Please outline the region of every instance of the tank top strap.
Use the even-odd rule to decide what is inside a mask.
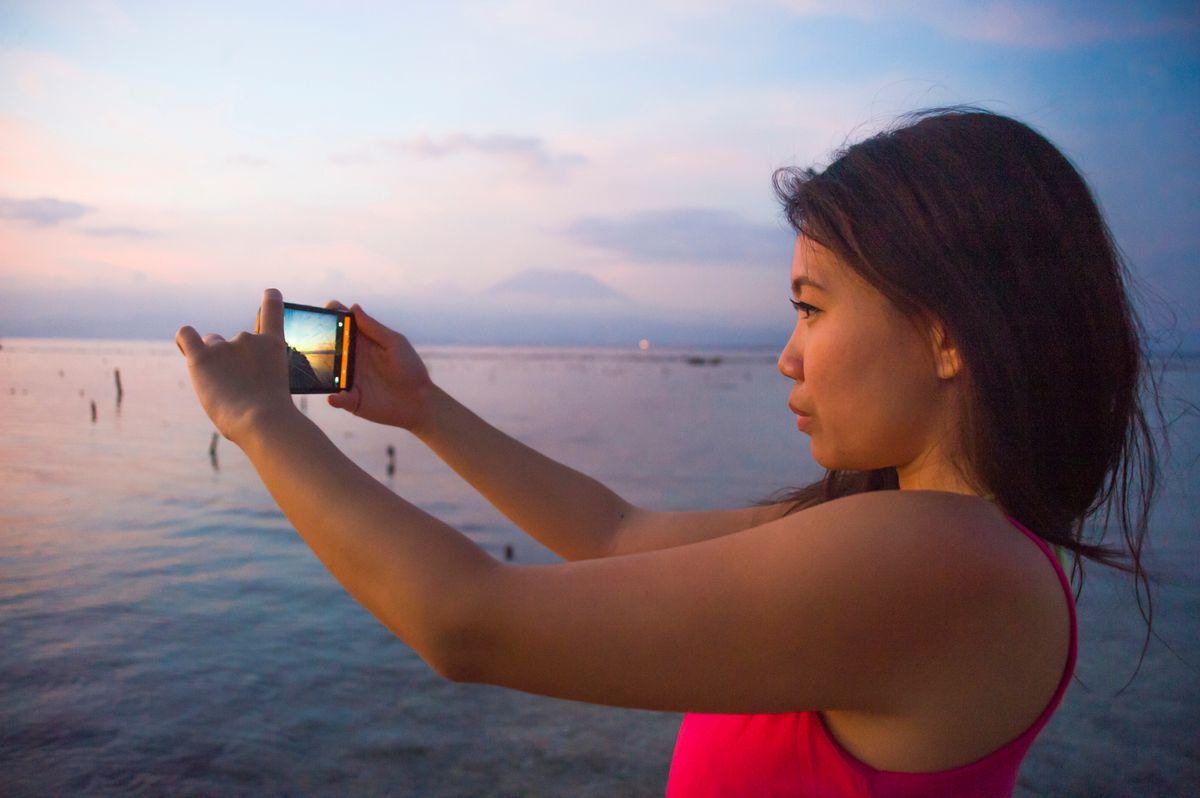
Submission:
[[[1065,550],[1060,547],[1052,546],[1011,516],[1006,516],[1011,523],[1039,547],[1049,560],[1057,575],[1064,594],[1069,616],[1070,636],[1067,662],[1057,688],[1051,700],[1034,724],[1023,734],[1009,745],[1015,744],[1022,740],[1034,738],[1048,722],[1060,703],[1068,687],[1076,666],[1078,638],[1077,619],[1074,597],[1065,568],[1064,557]]]

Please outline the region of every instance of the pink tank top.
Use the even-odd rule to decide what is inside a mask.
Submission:
[[[1069,582],[1055,554],[1046,543],[1009,516],[1009,520],[1040,547],[1055,568],[1067,598],[1070,617],[1070,645],[1067,663],[1052,699],[1031,727],[1001,748],[972,763],[944,771],[913,773],[877,770],[856,759],[832,737],[818,711],[744,715],[688,714],[683,718],[668,779],[667,798],[686,798],[728,796],[797,796],[894,798],[956,796],[999,798],[1011,796],[1021,761],[1060,703],[1075,669],[1077,646],[1076,614]]]

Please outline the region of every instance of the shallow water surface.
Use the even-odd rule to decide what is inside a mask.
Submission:
[[[287,524],[239,450],[220,439],[209,457],[213,431],[191,392],[183,360],[171,343],[7,339],[0,354],[0,418],[5,419],[0,468],[0,795],[62,794],[563,795],[662,795],[679,716],[583,705],[442,680],[344,593]],[[438,382],[503,430],[604,482],[635,503],[662,509],[732,506],[758,500],[777,488],[807,482],[819,474],[786,407],[788,383],[775,372],[774,353],[434,347],[423,351]],[[1172,649],[1154,639],[1135,684],[1113,697],[1137,663],[1141,622],[1124,584],[1093,569],[1079,607],[1082,647],[1078,682],[1023,767],[1019,795],[1179,795],[1200,781],[1195,729],[1200,728],[1200,665],[1196,462],[1200,441],[1194,417],[1175,425],[1176,449],[1155,523],[1153,562],[1160,569],[1155,628]],[[498,558],[511,545],[519,562],[550,562],[554,556],[526,538],[410,436],[333,411],[316,395],[305,400],[306,411],[354,462],[421,507],[463,531]],[[1195,398],[1198,375],[1184,368],[1167,375],[1172,391]],[[387,476],[387,446],[395,447],[396,473]],[[115,370],[119,368],[125,396],[116,404]]]

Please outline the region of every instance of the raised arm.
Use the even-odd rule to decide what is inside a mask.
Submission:
[[[687,544],[740,531],[783,516],[783,505],[722,510],[682,512],[652,511],[634,506],[596,479],[545,456],[489,424],[442,390],[436,387],[430,389],[426,422],[413,431],[425,444],[514,523],[568,561],[654,550]]]
[[[355,466],[291,402],[288,392],[281,298],[273,291],[263,300],[263,335],[242,334],[231,342],[184,327],[177,336],[202,405],[221,433],[244,449],[275,500],[311,548],[347,590],[438,671],[457,680],[487,682],[547,695],[623,706],[713,712],[760,712],[838,708],[895,713],[910,713],[947,674],[965,673],[974,681],[988,669],[1011,681],[1003,648],[988,644],[996,630],[1012,627],[1013,607],[1042,609],[1007,541],[1031,548],[990,505],[971,498],[877,492],[840,500],[736,534],[639,554],[543,566],[513,566],[496,562],[465,536],[410,504]],[[1063,602],[1056,580],[1048,594]]]
[[[581,560],[672,547],[729,534],[782,517],[784,505],[698,512],[658,512],[636,507],[593,478],[549,458],[490,425],[433,383],[419,357],[405,337],[386,327],[355,305],[353,309],[360,334],[354,387],[350,392],[332,395],[329,403],[372,421],[407,428],[516,525],[567,560]],[[329,306],[344,309],[338,302],[329,302]]]

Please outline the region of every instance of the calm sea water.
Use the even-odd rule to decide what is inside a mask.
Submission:
[[[0,795],[64,794],[625,796],[662,795],[679,715],[596,707],[441,680],[342,591],[285,522],[240,451],[222,439],[209,457],[213,431],[191,392],[182,358],[171,343],[7,339],[0,358]],[[434,347],[423,350],[437,381],[490,421],[546,453],[604,481],[633,502],[660,509],[730,506],[754,501],[783,486],[804,483],[819,475],[786,407],[787,382],[774,371],[774,353]],[[1019,795],[1196,795],[1200,777],[1200,658],[1199,423],[1186,415],[1172,426],[1174,450],[1153,531],[1156,631],[1136,682],[1116,696],[1137,663],[1143,628],[1126,582],[1092,569],[1079,605],[1082,646],[1078,681],[1022,768]],[[407,498],[468,534],[497,556],[510,544],[520,562],[552,561],[407,434],[337,413],[313,396],[306,410],[350,458]],[[1200,398],[1200,363],[1167,373],[1168,395]],[[396,474],[386,475],[387,446],[396,447]],[[687,355],[722,358],[718,364],[689,365]],[[119,370],[125,396],[117,406],[114,370]]]

